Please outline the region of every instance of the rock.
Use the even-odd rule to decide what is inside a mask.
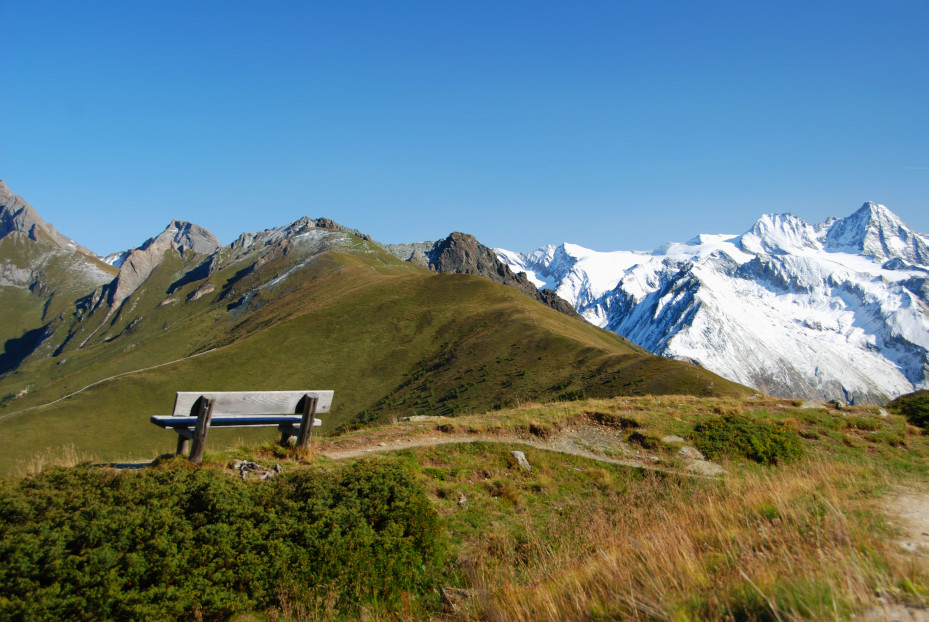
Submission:
[[[243,481],[247,481],[249,474],[257,475],[261,481],[273,480],[277,473],[281,473],[283,470],[278,463],[271,469],[266,469],[260,465],[254,462],[237,460],[233,463],[233,468],[239,471]]]
[[[215,291],[215,286],[211,283],[208,282],[201,286],[189,295],[187,299],[189,301],[195,301],[201,298],[206,295]]]
[[[458,505],[463,507],[467,504],[467,500],[466,496],[462,493],[460,493],[459,496],[458,501]]]
[[[700,475],[711,476],[722,475],[728,473],[725,469],[716,463],[704,460],[695,460],[685,468],[689,471]]]
[[[806,400],[801,403],[801,408],[806,409],[816,409],[825,408],[825,406],[822,402],[810,400]]]
[[[705,460],[705,456],[700,451],[693,447],[685,446],[680,449],[677,455],[682,458],[700,461]]]
[[[662,442],[671,444],[678,443],[684,443],[685,439],[679,436],[675,435],[669,435],[661,438]]]
[[[523,469],[530,472],[532,468],[525,456],[524,452],[516,450],[510,452],[512,456],[516,459],[518,465]]]
[[[448,587],[442,587],[442,593],[448,607],[452,612],[456,612],[460,611],[463,605],[474,596],[474,591],[460,588]]]
[[[882,417],[888,417],[889,415],[888,411],[883,408],[880,408],[878,414]]]
[[[886,622],[929,622],[929,612],[925,609],[913,606],[892,602],[884,598],[877,598],[879,606],[872,608],[861,615],[858,619],[867,621]]]

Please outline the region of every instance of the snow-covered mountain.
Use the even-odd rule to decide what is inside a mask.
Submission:
[[[725,377],[777,396],[836,399],[860,403],[880,402],[915,389],[929,388],[929,238],[913,231],[884,206],[868,202],[850,216],[813,226],[790,214],[764,215],[743,235],[701,235],[685,243],[668,243],[650,252],[632,251],[596,252],[573,244],[551,245],[525,254],[496,249],[499,258],[516,272],[523,271],[540,287],[551,289],[570,302],[590,322],[620,334],[655,353],[699,364]]]

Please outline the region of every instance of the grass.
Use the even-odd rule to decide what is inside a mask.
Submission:
[[[802,620],[847,619],[872,607],[879,596],[901,604],[929,607],[929,574],[917,559],[894,548],[895,528],[883,511],[884,498],[899,486],[929,494],[929,438],[899,416],[881,417],[875,409],[803,410],[784,400],[648,396],[527,405],[461,417],[383,425],[314,441],[314,451],[298,454],[269,443],[208,452],[205,468],[223,472],[236,458],[283,465],[285,473],[337,466],[319,452],[454,435],[477,435],[483,442],[424,446],[367,456],[359,461],[400,469],[416,481],[442,520],[449,555],[441,582],[448,602],[413,612],[396,603],[382,608],[370,603],[362,611],[368,619],[431,618],[523,620],[612,619],[696,620]],[[737,452],[723,452],[727,476],[710,479],[681,474],[681,462],[662,447],[651,451],[660,470],[633,468],[541,448],[584,426],[607,431],[619,454],[632,445],[626,440],[633,432],[657,439],[673,433],[693,443],[702,424],[735,415],[796,431],[803,453],[787,464],[761,465]],[[243,619],[339,618],[339,610],[309,612],[286,602]],[[531,473],[519,468],[510,451],[523,450],[532,466]],[[542,447],[513,443],[516,438],[542,443]],[[872,422],[866,425],[846,425],[849,420]]]

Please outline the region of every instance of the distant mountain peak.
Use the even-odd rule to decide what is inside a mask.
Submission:
[[[638,251],[595,252],[569,244],[544,247],[526,254],[497,249],[497,255],[515,271],[525,270],[536,283],[556,291],[589,321],[626,337],[657,354],[695,362],[723,376],[776,395],[875,402],[929,385],[929,251],[926,236],[912,231],[887,207],[870,201],[848,216],[813,226],[792,214],[764,214],[741,236],[701,235],[686,244],[668,243],[649,253]]]
[[[929,263],[929,247],[921,237],[907,227],[899,217],[883,205],[869,201],[848,217],[836,220],[823,230],[825,234],[823,241],[824,246],[827,250],[859,253],[881,261],[898,258],[908,262],[925,265]]]
[[[81,246],[71,239],[57,232],[52,224],[45,221],[33,207],[20,196],[10,191],[4,180],[0,180],[0,239],[15,231],[22,233],[34,241],[42,241],[66,250],[76,251],[92,257],[98,257],[95,253]]]
[[[205,228],[190,222],[176,219],[171,221],[162,233],[157,236],[146,241],[138,250],[144,250],[154,245],[159,246],[170,246],[179,252],[182,256],[187,252],[193,252],[201,254],[210,254],[221,247],[221,243],[215,235]]]
[[[120,272],[108,287],[109,292],[108,299],[111,308],[117,307],[143,283],[163,260],[165,252],[171,249],[175,250],[183,256],[187,253],[211,254],[222,246],[214,234],[200,226],[186,221],[173,219],[161,234],[149,239],[137,248],[128,252],[111,256],[114,260],[114,265],[119,264]]]
[[[820,244],[817,238],[817,230],[799,217],[789,213],[780,214],[766,214],[759,218],[750,230],[741,236],[739,240],[739,245],[744,251],[752,253],[767,252],[782,254],[796,251],[805,248],[818,248]]]

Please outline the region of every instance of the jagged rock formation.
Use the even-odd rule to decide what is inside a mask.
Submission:
[[[161,234],[148,240],[138,248],[130,251],[120,263],[119,275],[107,287],[107,299],[111,308],[117,307],[147,279],[163,259],[165,252],[172,248],[183,256],[187,253],[210,254],[222,247],[219,240],[210,232],[204,228],[185,221],[173,220]]]
[[[929,249],[926,236],[912,231],[887,208],[869,201],[852,215],[813,226],[790,214],[764,215],[744,235],[701,235],[684,244],[667,244],[650,252],[628,251],[601,253],[570,244],[552,245],[526,254],[497,249],[498,257],[516,270],[525,270],[533,282],[566,298],[587,320],[622,335],[657,354],[697,363],[727,378],[778,396],[841,400],[860,403],[879,402],[929,385]]]
[[[571,304],[552,291],[541,290],[529,280],[525,272],[516,273],[498,258],[492,249],[478,242],[474,236],[464,233],[454,232],[446,238],[434,243],[425,242],[385,246],[387,251],[406,261],[443,273],[475,274],[514,288],[565,314],[572,316],[578,315]]]
[[[13,232],[20,232],[32,240],[45,242],[66,250],[74,250],[90,256],[94,255],[91,251],[79,245],[69,238],[57,232],[52,224],[44,221],[35,209],[21,197],[11,192],[4,181],[0,179],[0,240]]]
[[[56,231],[53,225],[45,221],[32,206],[21,197],[10,191],[4,181],[0,180],[0,261],[0,286],[27,288],[38,294],[49,294],[62,288],[70,290],[84,286],[95,287],[112,279],[112,272],[89,250]]]

